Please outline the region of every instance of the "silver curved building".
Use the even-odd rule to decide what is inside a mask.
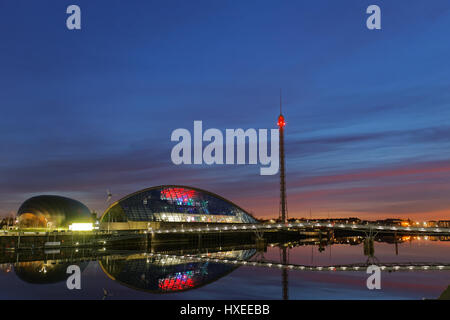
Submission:
[[[52,195],[42,195],[30,198],[23,203],[19,209],[17,214],[19,221],[19,226],[22,228],[45,228],[49,227],[56,228],[65,228],[74,223],[92,223],[92,216],[90,210],[82,203],[76,200],[64,197]]]
[[[112,204],[105,212],[101,218],[102,223],[149,222],[216,223],[255,223],[256,221],[249,213],[235,204],[216,194],[196,188],[186,186],[170,185],[150,187],[127,196]]]

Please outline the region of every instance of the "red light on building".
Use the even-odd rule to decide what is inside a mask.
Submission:
[[[195,197],[195,191],[193,190],[182,188],[169,188],[161,190],[161,199],[163,200],[180,201],[178,202],[190,203]]]
[[[286,123],[285,124],[285,120],[283,116],[281,114],[278,118],[278,122],[277,123],[278,127],[282,128],[283,127],[284,127]]]

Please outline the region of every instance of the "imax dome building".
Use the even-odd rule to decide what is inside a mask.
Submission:
[[[137,229],[146,228],[148,223],[159,222],[202,223],[255,223],[256,221],[250,214],[238,206],[220,196],[207,191],[192,187],[172,185],[164,185],[145,189],[129,195],[114,203],[106,210],[101,219],[102,223],[112,224],[127,223],[134,223],[134,227],[128,226],[127,228]]]
[[[46,228],[50,227],[55,228],[69,228],[70,225],[74,223],[92,223],[93,221],[90,210],[82,203],[76,200],[64,197],[53,195],[42,195],[30,198],[23,203],[19,209],[17,215],[19,222],[20,228]]]

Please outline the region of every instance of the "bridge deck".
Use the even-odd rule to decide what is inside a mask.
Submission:
[[[253,231],[276,230],[312,229],[328,229],[366,232],[399,233],[421,234],[432,235],[450,235],[450,228],[434,227],[412,227],[394,226],[367,224],[344,224],[308,222],[300,222],[298,223],[288,223],[284,224],[280,223],[274,224],[265,224],[261,223],[255,224],[228,224],[223,226],[203,227],[197,227],[193,226],[187,227],[182,227],[168,228],[156,230],[149,230],[150,232],[159,233],[202,233],[225,232],[246,232]]]

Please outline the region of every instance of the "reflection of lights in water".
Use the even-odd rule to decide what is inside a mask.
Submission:
[[[28,283],[39,284],[44,284],[55,283],[59,282],[66,281],[68,276],[66,272],[68,266],[74,264],[73,262],[64,262],[53,260],[49,260],[47,261],[39,261],[23,262],[19,262],[14,265],[14,270],[17,276],[22,280]],[[87,266],[88,262],[83,262],[79,263],[74,263],[79,266],[81,271]]]
[[[44,265],[46,264],[42,265],[41,269],[39,269],[40,274],[41,273],[45,273],[43,274],[47,273],[46,265]]]
[[[128,255],[126,257],[102,258],[99,262],[104,272],[111,278],[116,281],[129,287],[143,290],[155,293],[174,293],[192,289],[208,284],[222,277],[234,270],[240,264],[233,259],[247,259],[254,255],[256,251],[255,249],[247,250],[231,251],[208,253],[204,253],[205,261],[196,262],[190,261],[193,255],[171,255],[163,253],[152,253],[148,252],[144,253]],[[230,259],[233,265],[229,265],[221,263],[213,263],[215,258],[219,261],[226,260],[222,258]]]
[[[4,273],[8,273],[12,271],[12,264],[0,264],[0,271],[3,271]]]
[[[195,285],[193,278],[196,274],[200,273],[199,271],[195,271],[189,270],[191,271],[178,272],[163,279],[159,279],[159,288],[164,291],[177,291],[186,289],[194,287]]]

